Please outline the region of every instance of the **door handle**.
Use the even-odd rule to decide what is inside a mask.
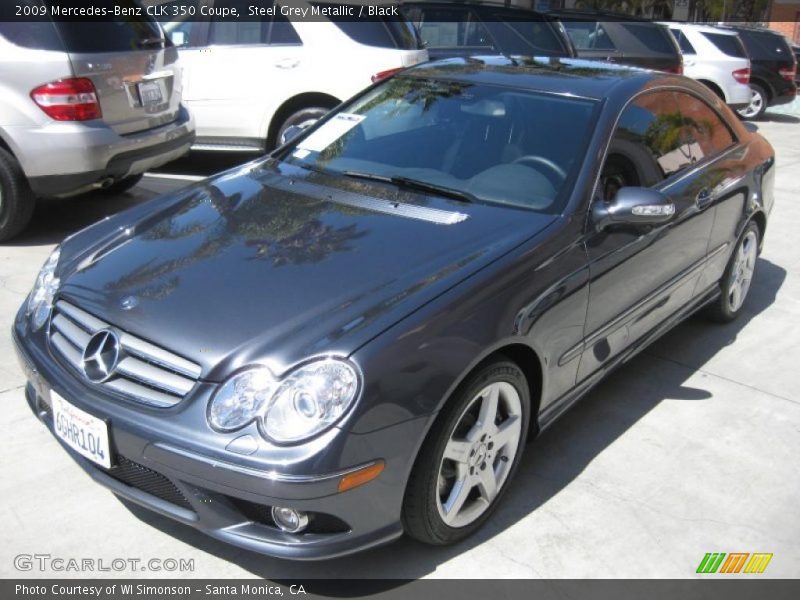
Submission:
[[[292,69],[297,67],[300,63],[300,59],[293,57],[288,57],[280,60],[275,63],[274,66],[281,69]]]
[[[711,191],[707,188],[703,188],[697,195],[695,201],[696,206],[700,209],[704,209],[710,205],[713,201],[713,197]]]

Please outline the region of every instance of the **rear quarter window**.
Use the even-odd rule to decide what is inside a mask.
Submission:
[[[413,50],[421,49],[423,45],[412,24],[402,17],[382,17],[367,21],[351,20],[347,17],[325,16],[352,40],[358,43],[374,47]],[[327,5],[320,3],[310,3],[314,6],[324,7]],[[357,5],[354,9],[356,15],[359,11]],[[337,3],[337,6],[348,6],[345,4]]]
[[[767,32],[747,31],[740,34],[752,58],[767,60],[791,60],[792,55],[791,50],[788,44],[782,36]]]
[[[720,34],[709,32],[704,32],[701,34],[711,41],[720,51],[729,56],[740,58],[746,58],[748,54],[737,35]]]
[[[493,15],[493,19],[485,22],[493,36],[498,42],[504,52],[511,54],[534,55],[567,55],[568,53],[553,25],[549,22],[543,20],[537,21],[519,17],[503,15]]]
[[[682,30],[678,29],[670,29],[671,32],[677,41],[682,53],[687,54],[696,54],[696,51],[694,47],[688,39]]]
[[[620,23],[621,27],[634,37],[641,46],[654,53],[668,55],[676,55],[677,51],[670,38],[670,34],[664,27],[650,23]]]

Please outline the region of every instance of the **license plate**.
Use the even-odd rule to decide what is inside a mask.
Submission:
[[[107,469],[111,467],[108,427],[107,423],[103,420],[93,416],[73,405],[56,393],[51,391],[51,395],[55,433],[64,443],[83,456]]]
[[[142,106],[149,106],[159,104],[163,102],[163,97],[162,88],[159,82],[154,81],[152,82],[143,82],[138,84],[138,90]]]

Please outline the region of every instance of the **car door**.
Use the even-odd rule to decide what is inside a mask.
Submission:
[[[705,263],[714,213],[706,169],[695,163],[702,154],[689,121],[682,114],[676,94],[670,90],[645,92],[632,101],[622,113],[608,151],[594,202],[612,202],[620,187],[643,187],[657,189],[675,205],[675,213],[671,220],[661,225],[644,227],[612,226],[599,231],[592,223],[587,239],[587,252],[590,264],[590,299],[587,315],[585,342],[579,370],[579,380],[584,379],[611,361],[691,301]]]
[[[261,136],[266,100],[277,91],[290,87],[303,63],[303,47],[300,38],[286,19],[278,17],[257,20],[216,18],[208,21],[207,45],[183,50],[180,58],[190,72],[187,101],[195,116],[197,124],[198,144],[202,144],[205,138],[212,138],[217,143],[263,147],[264,141]],[[249,0],[213,0],[214,9],[236,9],[239,15],[248,15]],[[274,6],[272,1],[260,3],[262,7]]]

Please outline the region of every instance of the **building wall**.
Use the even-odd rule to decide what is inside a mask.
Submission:
[[[769,27],[784,34],[796,44],[800,44],[800,0],[773,0],[770,15]]]

